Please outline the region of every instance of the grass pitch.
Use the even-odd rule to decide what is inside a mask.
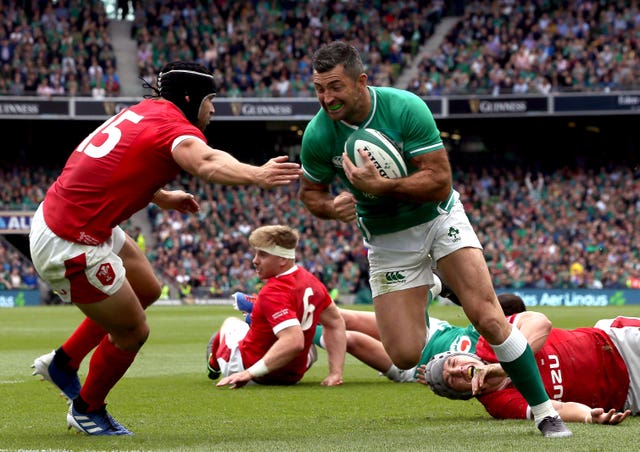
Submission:
[[[251,386],[236,390],[215,387],[205,374],[205,347],[210,336],[226,316],[238,314],[229,307],[195,306],[153,307],[147,312],[152,334],[129,372],[108,397],[109,411],[117,420],[136,433],[131,437],[86,437],[66,430],[66,404],[50,384],[31,376],[30,366],[34,358],[59,346],[82,318],[79,310],[71,306],[31,307],[0,310],[0,451],[29,450],[99,451],[120,450],[153,451],[368,451],[521,450],[534,451],[565,450],[588,451],[637,449],[640,418],[629,418],[620,426],[570,424],[575,436],[565,439],[544,439],[530,421],[494,421],[476,401],[459,402],[437,397],[421,384],[393,384],[353,358],[347,358],[343,386],[328,388],[319,385],[327,370],[326,357],[322,350],[318,361],[299,384],[292,387]],[[637,306],[609,308],[541,308],[558,327],[592,326],[596,320],[621,315],[639,315]],[[430,314],[459,325],[468,323],[459,307],[433,306]],[[80,370],[81,380],[86,374],[86,362]]]

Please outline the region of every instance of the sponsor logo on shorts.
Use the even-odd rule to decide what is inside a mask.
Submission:
[[[103,263],[99,268],[96,274],[97,279],[105,286],[112,285],[115,280],[115,273],[110,263]]]
[[[403,283],[406,277],[402,273],[402,272],[395,271],[393,272],[386,272],[385,275],[385,283],[388,284],[394,284]]]
[[[453,243],[457,242],[461,240],[460,236],[460,232],[457,228],[453,227],[450,227],[448,232],[448,236]]]

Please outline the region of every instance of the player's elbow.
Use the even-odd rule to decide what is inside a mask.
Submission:
[[[433,196],[436,201],[446,201],[451,194],[452,188],[452,181],[450,177],[445,176],[440,178],[437,182],[436,188],[433,192]]]
[[[284,347],[287,351],[289,355],[294,356],[300,353],[304,350],[305,346],[305,342],[304,335],[301,328],[288,328],[283,336],[279,337],[279,341],[281,341]]]

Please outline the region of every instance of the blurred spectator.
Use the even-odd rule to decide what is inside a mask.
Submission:
[[[23,286],[27,289],[38,289],[38,277],[33,266],[32,265],[28,265],[22,275],[22,282]]]

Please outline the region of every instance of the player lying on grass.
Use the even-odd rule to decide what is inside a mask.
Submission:
[[[321,383],[326,386],[341,385],[346,349],[346,341],[344,321],[324,285],[311,273],[295,264],[295,252],[298,242],[298,232],[286,226],[274,225],[259,227],[249,235],[249,243],[255,250],[253,261],[257,274],[265,283],[252,307],[252,321],[250,325],[236,317],[226,318],[218,332],[213,335],[207,347],[209,378],[214,379],[223,376],[217,386],[230,386],[237,389],[252,381],[263,384],[288,385],[298,382],[317,357],[313,343],[317,325],[321,323],[324,327],[329,363],[329,374]]]
[[[400,369],[392,363],[381,342],[374,312],[359,311],[340,308],[340,312],[345,322],[347,342],[347,352],[394,382],[415,382],[415,367],[407,370]],[[429,356],[452,347],[464,347],[474,345],[480,336],[473,326],[462,328],[454,327],[444,321],[429,316],[431,337],[430,341],[431,345],[427,344]],[[243,313],[247,323],[251,324],[251,315],[256,297],[239,292],[234,294],[234,307]],[[512,294],[500,294],[499,300],[505,314],[522,311],[526,309],[522,299]],[[434,275],[434,283],[429,292],[429,302],[443,294],[456,303],[457,299],[448,287],[443,286],[438,276]],[[313,343],[321,348],[325,348],[322,325],[318,325]],[[451,334],[455,335],[453,339],[448,339]]]
[[[339,308],[340,313],[345,322],[346,334],[346,352],[350,354],[395,382],[415,382],[415,368],[403,370],[394,365],[381,343],[374,312],[370,312],[350,310]],[[247,324],[252,324],[253,310],[257,297],[236,291],[233,295],[233,304],[236,309],[242,312]],[[327,349],[322,325],[317,325],[314,341],[314,345]],[[430,300],[439,294],[441,286],[439,278],[434,275],[436,283],[430,290],[429,295]]]
[[[640,414],[640,318],[620,317],[598,321],[595,327],[570,330],[553,328],[548,318],[540,313],[526,312],[511,316],[507,319],[519,328],[527,338],[534,352],[545,387],[556,409],[564,421],[606,424],[616,424],[622,422],[627,416]],[[424,353],[417,373],[419,382],[428,385],[436,394],[450,398],[465,400],[476,397],[493,417],[501,419],[520,419],[531,418],[531,411],[525,400],[512,384],[499,364],[489,344],[481,337],[476,341],[475,351],[446,351],[436,354],[424,365]]]
[[[395,381],[416,381],[412,371],[401,371],[395,374],[390,366],[391,361],[378,339],[379,335],[374,314],[369,312],[339,309],[345,320],[347,331],[347,352]],[[485,341],[472,325],[465,327],[454,326],[445,321],[430,317],[429,321],[431,334],[421,358],[422,369],[435,356],[444,357],[452,355],[463,356],[473,356],[479,342],[486,345]],[[594,398],[592,402],[583,404],[564,397],[565,403],[555,400],[553,402],[563,419],[568,422],[579,422],[588,421],[601,424],[615,424],[623,421],[629,414],[625,409],[627,404],[612,405],[612,409],[604,410],[604,398]],[[534,350],[538,351],[551,329],[551,322],[542,314],[531,312],[520,314],[518,325],[529,339]],[[638,357],[640,330],[636,327],[625,327],[611,333],[618,335],[630,335],[633,346],[631,360],[636,364],[627,379],[629,383],[629,406],[634,406],[632,414],[638,414],[637,401],[640,386],[639,375],[640,364]],[[526,307],[520,297],[514,294],[499,294],[499,300],[506,315],[525,311]],[[517,402],[524,404],[525,414],[529,413],[527,403],[511,384],[510,389],[517,395],[510,401],[500,401],[506,411]],[[237,297],[236,308],[250,314],[252,305],[244,296]],[[609,386],[607,377],[603,376],[599,380],[604,395],[612,395],[617,386]],[[569,381],[571,392],[565,392],[568,397],[573,395],[573,390],[580,390],[581,380],[562,378],[565,382]],[[617,327],[622,323],[603,320],[598,323],[596,327],[604,327],[610,322]],[[455,302],[455,295],[449,292],[445,285],[442,292]],[[640,320],[627,318],[623,322],[640,325]],[[316,343],[321,346],[320,329],[316,332]],[[417,373],[421,383],[425,383],[424,376]],[[437,294],[437,288],[430,293],[434,298]],[[590,343],[580,346],[581,351],[583,346],[591,347]],[[592,369],[582,370],[587,373],[592,373]],[[603,336],[597,332],[590,332],[598,336]],[[590,331],[596,328],[580,329]],[[621,384],[623,394],[625,384]],[[553,389],[549,394],[554,397]],[[508,418],[525,418],[508,416]],[[541,367],[542,375],[546,375]]]

